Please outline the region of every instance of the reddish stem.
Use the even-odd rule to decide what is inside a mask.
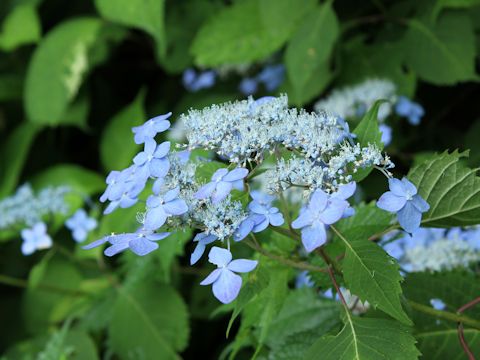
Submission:
[[[459,322],[458,321],[457,329],[459,340],[462,347],[469,360],[475,360],[475,357],[468,345],[468,344],[464,336],[464,328],[463,323]],[[477,298],[460,307],[456,312],[460,314],[474,306],[480,303],[480,297],[477,297]]]

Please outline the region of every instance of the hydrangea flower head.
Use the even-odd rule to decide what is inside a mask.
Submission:
[[[424,116],[425,112],[423,108],[420,104],[414,102],[404,96],[400,96],[395,106],[395,111],[399,116],[406,117],[411,125],[419,125],[422,117]]]
[[[137,154],[133,160],[135,165],[144,173],[146,178],[150,176],[158,178],[163,177],[167,174],[170,167],[169,159],[168,159],[167,155],[170,150],[170,142],[164,142],[158,145],[153,139],[148,139],[145,143],[144,151]]]
[[[213,246],[209,253],[209,262],[217,266],[217,268],[204,279],[199,285],[208,285],[212,284],[213,295],[220,301],[225,304],[232,302],[238,295],[242,284],[242,278],[235,273],[246,273],[252,271],[257,266],[258,262],[253,260],[242,259],[232,260],[232,255],[229,250]]]
[[[252,194],[253,201],[249,203],[248,207],[251,213],[257,215],[258,220],[256,220],[253,228],[253,232],[260,232],[266,229],[270,224],[274,226],[279,226],[284,223],[284,219],[278,208],[272,206],[271,204],[273,200],[271,196],[264,194],[260,194],[256,192]]]
[[[225,168],[221,168],[216,171],[213,175],[210,182],[204,185],[196,192],[195,197],[198,199],[204,199],[211,198],[212,204],[217,204],[227,197],[227,196],[231,191],[234,187],[234,183],[245,178],[248,174],[248,170],[244,168],[237,168],[230,171]]]
[[[342,197],[348,196],[349,191],[341,192],[336,196],[330,196],[321,189],[317,189],[312,195],[308,204],[300,210],[299,217],[292,222],[293,229],[301,229],[302,242],[306,250],[310,252],[324,244],[327,239],[325,225],[330,225],[336,222],[342,218],[346,209],[349,207],[349,203]]]
[[[170,127],[170,123],[167,119],[173,114],[170,111],[169,113],[155,117],[149,120],[142,125],[141,126],[133,127],[131,131],[135,134],[134,136],[134,140],[136,144],[140,144],[144,143],[148,140],[154,138],[158,133],[166,131]]]
[[[178,198],[180,192],[179,188],[176,188],[167,192],[162,196],[158,194],[152,195],[147,199],[147,211],[145,216],[144,225],[147,230],[155,230],[164,225],[168,216],[182,215],[188,211],[188,207],[186,203],[183,199]]]
[[[144,229],[140,229],[133,233],[117,234],[106,236],[83,247],[86,250],[100,246],[108,242],[112,245],[104,250],[104,254],[110,257],[129,249],[136,254],[140,256],[144,256],[158,248],[156,241],[162,240],[170,235],[170,232],[160,233],[155,233],[152,231]]]
[[[417,193],[417,189],[405,176],[402,180],[394,179],[396,178],[389,179],[389,185],[390,191],[383,194],[377,202],[377,206],[382,209],[390,212],[397,213],[399,223],[403,229],[409,233],[413,233],[420,225],[422,213],[429,211],[430,205]]]
[[[97,223],[96,219],[89,217],[84,209],[80,209],[76,211],[74,215],[65,222],[65,226],[72,231],[72,236],[76,242],[81,242],[85,241],[87,237],[89,232],[93,230],[97,227]]]
[[[21,236],[23,240],[21,250],[24,255],[29,255],[38,250],[46,249],[52,247],[52,241],[51,237],[47,233],[47,228],[44,222],[39,222],[34,225],[31,229],[23,229],[21,232]]]

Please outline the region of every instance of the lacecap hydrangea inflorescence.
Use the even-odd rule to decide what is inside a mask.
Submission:
[[[168,140],[157,145],[156,135],[168,129],[170,113],[151,119],[141,126],[133,129],[136,142],[144,145],[144,150],[137,154],[129,167],[120,171],[112,171],[107,178],[107,187],[100,200],[109,203],[104,213],[132,206],[138,202],[141,194],[146,198],[145,210],[137,216],[140,228],[134,233],[108,235],[88,245],[86,249],[109,243],[105,255],[112,256],[128,249],[139,255],[145,255],[158,248],[158,241],[167,238],[171,232],[189,228],[197,231],[195,238],[196,248],[191,257],[191,264],[197,263],[210,244],[209,261],[219,267],[201,285],[213,285],[214,294],[221,302],[228,303],[235,299],[241,287],[241,277],[235,273],[251,272],[258,262],[250,260],[232,260],[231,242],[240,242],[252,233],[261,232],[270,227],[286,226],[284,216],[274,202],[292,187],[303,189],[304,200],[298,217],[289,226],[299,229],[305,250],[310,252],[326,243],[328,226],[355,213],[347,200],[355,192],[356,186],[352,176],[359,170],[368,167],[376,167],[389,176],[392,163],[374,143],[363,146],[357,143],[343,120],[327,112],[315,113],[288,107],[287,95],[276,97],[253,98],[211,106],[200,110],[191,110],[179,118],[186,126],[186,144],[178,144],[175,151]],[[251,179],[265,170],[270,184],[268,193],[253,191]],[[198,149],[207,150],[215,154],[223,163],[192,155]],[[245,204],[241,199],[245,194],[248,198]]]

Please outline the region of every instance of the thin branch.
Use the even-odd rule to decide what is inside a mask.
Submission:
[[[254,242],[246,240],[242,241],[244,243],[261,254],[267,257],[277,261],[285,265],[298,269],[311,271],[318,272],[327,273],[329,270],[322,268],[303,262],[298,262],[269,252]]]
[[[63,288],[59,287],[40,283],[36,287],[43,290],[54,292],[71,295],[76,296],[82,296],[80,295],[88,296],[91,294],[85,291]],[[6,275],[0,274],[0,283],[6,285],[21,288],[25,288],[29,287],[29,283],[25,280],[12,277]]]
[[[429,315],[438,318],[454,322],[461,322],[464,324],[480,330],[480,321],[471,318],[467,316],[454,313],[442,310],[437,310],[429,306],[415,302],[411,300],[407,300],[412,309]]]
[[[464,326],[462,321],[459,321],[457,325],[457,330],[460,343],[466,355],[468,356],[469,360],[475,360],[475,357],[472,352],[464,336]],[[480,303],[480,297],[477,297],[477,298],[460,307],[457,311],[457,313],[462,314],[463,312]]]

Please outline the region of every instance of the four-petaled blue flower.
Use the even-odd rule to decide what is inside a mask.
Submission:
[[[162,197],[154,188],[155,195],[151,195],[147,200],[147,209],[144,224],[145,228],[149,230],[155,230],[163,226],[166,221],[168,216],[181,215],[188,211],[188,207],[186,203],[183,199],[178,198],[180,191],[178,187],[168,191]]]
[[[251,194],[253,201],[247,206],[252,214],[257,215],[254,227],[253,227],[252,231],[256,233],[265,230],[270,224],[274,226],[279,226],[284,223],[284,219],[278,208],[272,206],[271,202],[272,203],[275,197],[264,194],[257,191],[252,191]]]
[[[412,233],[419,228],[421,221],[422,213],[427,212],[430,208],[428,203],[417,193],[417,189],[405,176],[402,180],[394,179],[395,178],[389,179],[389,185],[390,191],[383,194],[377,202],[377,206],[382,209],[390,212],[397,213],[399,223],[403,229],[409,233]]]
[[[131,251],[140,256],[143,256],[157,249],[159,245],[155,242],[170,236],[170,232],[160,233],[155,233],[152,231],[144,229],[139,229],[136,233],[114,234],[106,236],[83,247],[83,249],[91,249],[102,245],[108,242],[112,245],[104,250],[104,255],[111,257],[130,248]]]
[[[410,100],[406,97],[400,96],[395,106],[395,111],[399,116],[406,117],[411,125],[418,125],[425,113],[423,108],[421,105]]]
[[[229,172],[227,168],[221,168],[216,171],[213,175],[210,182],[204,185],[194,194],[197,199],[204,199],[211,198],[212,203],[216,204],[220,202],[225,199],[234,187],[235,183],[246,177],[248,174],[248,170],[244,168],[237,168]]]
[[[168,173],[170,167],[170,163],[167,157],[167,155],[170,149],[170,142],[164,142],[158,145],[153,139],[148,139],[145,143],[144,151],[137,154],[134,159],[134,163],[141,171],[147,179],[149,176],[158,178],[163,177]]]
[[[38,250],[46,249],[52,247],[52,241],[51,237],[47,233],[47,227],[43,222],[39,222],[34,225],[31,229],[23,229],[21,232],[21,236],[23,240],[21,250],[24,255],[29,255]]]
[[[87,237],[89,232],[93,230],[97,227],[97,223],[96,219],[89,217],[84,209],[80,209],[76,211],[74,215],[65,222],[65,226],[72,231],[72,236],[76,242],[81,242],[85,241]]]
[[[197,73],[194,69],[190,68],[184,71],[182,78],[182,82],[184,86],[188,91],[192,92],[196,92],[202,89],[210,88],[210,87],[214,86],[216,79],[216,72],[212,70],[208,70],[201,72]]]
[[[155,117],[149,120],[142,125],[141,126],[133,127],[131,131],[135,134],[134,136],[134,140],[136,144],[141,144],[145,142],[150,139],[154,139],[157,133],[164,132],[170,127],[170,123],[167,119],[173,114],[170,111],[169,113]]]
[[[226,249],[213,246],[209,253],[209,262],[216,265],[219,268],[216,269],[201,282],[200,285],[208,285],[213,284],[212,288],[214,296],[220,301],[225,304],[232,302],[238,295],[242,284],[242,278],[234,273],[246,273],[252,271],[257,266],[258,262],[253,260],[242,259],[232,260],[232,254]]]
[[[338,192],[330,196],[321,189],[317,189],[313,194],[308,204],[300,210],[299,217],[292,222],[292,228],[297,229],[301,229],[302,242],[307,252],[310,252],[324,244],[327,239],[325,225],[330,225],[338,221],[345,215],[345,211],[349,208],[349,203],[345,200],[352,195],[355,190],[355,182],[340,187]]]
[[[194,264],[200,259],[204,252],[207,245],[217,240],[217,236],[203,232],[197,234],[192,241],[197,242],[197,245],[190,257],[190,264],[192,265]]]

